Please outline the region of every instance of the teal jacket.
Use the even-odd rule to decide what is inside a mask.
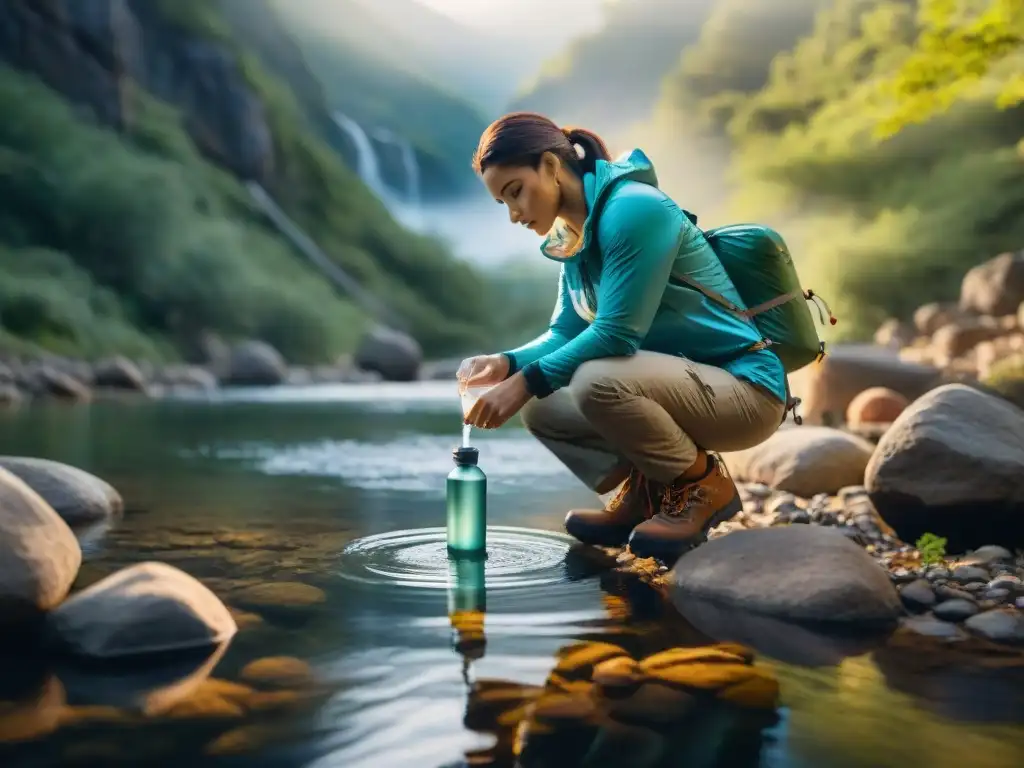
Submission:
[[[561,263],[558,296],[548,331],[531,342],[507,352],[511,374],[522,370],[531,394],[542,398],[569,384],[576,370],[585,362],[601,358],[629,356],[640,350],[654,351],[724,368],[740,379],[758,384],[786,403],[786,377],[781,361],[770,349],[744,352],[763,338],[751,321],[736,316],[690,287],[671,280],[672,275],[685,274],[740,307],[746,308],[723,266],[698,227],[658,186],[654,167],[641,150],[637,150],[615,162],[598,161],[596,170],[583,178],[587,208],[598,215],[588,215],[577,245],[564,227],[556,231],[540,246],[544,255]]]

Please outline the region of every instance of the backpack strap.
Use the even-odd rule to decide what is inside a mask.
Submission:
[[[799,290],[780,295],[749,309],[743,309],[730,301],[720,294],[707,288],[686,275],[674,275],[673,278],[700,292],[710,300],[722,306],[733,313],[745,319],[749,319],[796,299],[801,298],[809,299],[815,295],[811,291],[806,292]]]

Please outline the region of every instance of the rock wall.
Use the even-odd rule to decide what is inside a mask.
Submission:
[[[226,43],[204,38],[177,26],[163,16],[160,5],[150,0],[6,0],[0,4],[0,58],[16,68],[36,74],[51,87],[92,113],[99,122],[124,131],[133,120],[133,94],[140,88],[180,109],[191,136],[204,154],[241,177],[266,181],[274,167],[274,144],[263,103],[247,82],[234,53]]]

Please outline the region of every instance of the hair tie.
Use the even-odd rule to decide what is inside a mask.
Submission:
[[[577,157],[581,160],[585,158],[586,153],[584,147],[578,143],[574,143],[573,146],[575,150]]]

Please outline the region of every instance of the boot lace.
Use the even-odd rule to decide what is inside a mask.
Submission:
[[[670,487],[666,489],[661,511],[665,516],[685,522],[692,522],[695,509],[699,506],[710,504],[710,497],[706,489],[699,482],[680,487]]]

